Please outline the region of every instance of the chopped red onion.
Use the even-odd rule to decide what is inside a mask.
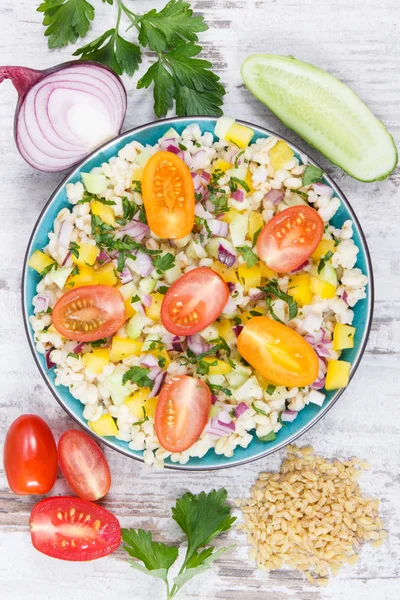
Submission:
[[[143,294],[141,299],[144,306],[145,306],[148,308],[151,306],[152,302],[152,296],[148,294]]]
[[[332,188],[329,186],[325,184],[318,182],[313,184],[313,188],[315,193],[320,196],[323,195],[328,196],[326,197],[332,198],[334,192]]]
[[[182,340],[183,339],[178,336],[174,336],[172,343],[173,350],[177,352],[183,352],[184,350]]]
[[[235,424],[232,419],[228,412],[224,411],[220,411],[217,416],[219,425],[233,431],[236,429]]]
[[[227,285],[230,292],[233,292],[235,289],[235,284],[232,282],[227,282]]]
[[[158,365],[155,367],[150,368],[148,374],[147,373],[148,378],[154,381],[156,378],[161,372],[161,369]]]
[[[136,241],[140,242],[149,231],[149,226],[139,221],[134,219],[127,225],[122,229],[115,234],[116,239],[120,239],[126,235],[130,237]]]
[[[167,147],[172,144],[172,145],[176,145],[177,140],[173,137],[168,137],[170,138],[164,138],[160,140],[159,145],[162,150],[167,150]]]
[[[139,251],[135,253],[137,259],[134,261],[134,265],[137,269],[138,274],[145,277],[151,274],[153,270],[153,262],[150,256],[143,252]]]
[[[71,252],[68,252],[65,257],[62,263],[62,267],[67,266],[73,266],[73,264]]]
[[[243,329],[244,326],[242,325],[237,325],[233,327],[233,330],[236,336],[237,337],[238,337]]]
[[[271,202],[275,205],[276,204],[284,197],[284,192],[285,191],[281,190],[272,189],[266,194],[265,199]]]
[[[215,207],[213,203],[207,199],[205,203],[205,208],[208,210],[206,211],[213,212],[215,208]],[[204,200],[205,200],[204,196],[203,199]],[[208,199],[208,194],[207,197]]]
[[[163,384],[164,380],[166,376],[166,372],[161,372],[155,377],[153,386],[149,394],[149,397],[156,397],[159,392]]]
[[[235,413],[237,419],[249,409],[249,407],[246,403],[242,402],[240,402],[235,408]]]
[[[148,368],[152,369],[157,368],[159,367],[157,359],[151,354],[148,354],[140,359],[140,364]]]
[[[290,272],[291,273],[295,273],[303,269],[309,265],[310,263],[310,261],[308,259],[299,266]]]
[[[103,265],[106,264],[111,261],[111,258],[106,252],[102,251],[98,254],[97,261]]]
[[[230,295],[226,304],[223,309],[222,313],[229,315],[233,314],[237,309],[237,305],[236,304],[231,296]]]
[[[215,405],[218,399],[216,395],[215,394],[211,394],[211,404],[214,405]]]
[[[198,192],[202,190],[202,183],[199,175],[198,174],[198,173],[192,171],[191,174],[193,182],[193,184],[195,192]]]
[[[243,191],[243,190],[238,189],[232,193],[231,196],[233,199],[239,202],[243,202],[245,195]]]
[[[281,413],[281,416],[282,422],[293,422],[296,418],[298,414],[298,412],[287,409]]]
[[[194,334],[187,337],[187,345],[190,350],[196,355],[202,354],[204,352],[208,351],[211,347],[211,345],[205,342],[202,337],[198,334]]]
[[[181,154],[181,150],[176,146],[172,144],[169,144],[166,149],[169,152],[173,153],[177,155]]]
[[[220,243],[218,246],[218,259],[221,263],[226,265],[227,267],[231,267],[235,264],[236,260],[236,256],[229,251]]]
[[[208,219],[207,222],[208,227],[214,236],[225,237],[228,235],[228,223],[214,219]]]
[[[255,292],[254,291],[251,295],[250,293],[250,300],[251,302],[255,302],[263,298],[264,297],[264,293],[262,292],[258,292],[259,291]]]
[[[60,228],[58,236],[58,244],[64,248],[68,248],[71,240],[71,237],[74,227],[71,222],[67,221],[63,221]]]
[[[203,169],[202,169],[199,174],[201,180],[207,185],[208,185],[211,179],[211,174],[206,171]]]
[[[341,296],[342,300],[347,304],[348,304],[348,294],[346,290],[343,290],[343,292]]]
[[[323,389],[325,385],[326,379],[326,377],[325,376],[321,378],[317,378],[315,381],[311,386],[311,388],[318,390]]]
[[[122,272],[118,272],[118,275],[120,280],[123,285],[131,282],[132,280],[133,282],[133,277],[131,272],[128,267],[125,266]]]
[[[87,342],[80,342],[74,349],[73,351],[75,354],[79,354],[82,350],[82,349],[86,343]]]
[[[195,215],[199,217],[200,218],[207,219],[212,219],[213,215],[204,208],[203,205],[198,202],[198,203],[195,204]]]
[[[205,432],[209,434],[217,437],[221,437],[229,434],[231,430],[230,428],[225,425],[221,425],[218,420],[218,416],[215,416],[211,418],[206,427]]]
[[[32,299],[32,303],[34,307],[34,313],[36,314],[38,313],[47,311],[50,301],[50,297],[46,295],[42,295],[38,294]]]
[[[45,355],[46,365],[49,370],[55,366],[55,363],[51,361],[50,355],[54,348],[52,348],[46,352]]]
[[[203,168],[204,162],[207,157],[207,154],[205,150],[199,150],[196,154],[192,155],[191,160],[192,161],[191,168],[192,170],[197,171],[202,168]]]

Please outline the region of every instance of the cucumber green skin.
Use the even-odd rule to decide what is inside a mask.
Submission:
[[[288,128],[293,130],[309,144],[321,153],[331,162],[339,167],[355,179],[365,182],[371,182],[380,180],[384,180],[393,172],[397,165],[398,161],[398,152],[393,138],[389,133],[383,123],[379,121],[360,99],[344,83],[315,66],[301,61],[292,56],[286,56],[256,54],[248,57],[243,64],[241,70],[242,78],[246,86],[253,95],[270,109]],[[272,63],[290,64],[297,72],[298,76],[307,76],[312,79],[314,83],[318,83],[318,79],[322,77],[331,79],[333,85],[337,85],[347,89],[352,94],[354,101],[359,103],[362,107],[370,112],[370,118],[374,120],[374,126],[379,125],[387,137],[386,141],[391,143],[393,156],[392,160],[383,173],[373,177],[362,177],[358,172],[357,174],[347,165],[341,161],[333,158],[329,151],[322,147],[321,142],[318,144],[310,136],[301,131],[300,126],[297,128],[293,123],[289,123],[286,116],[287,114],[284,107],[280,110],[271,106],[268,101],[259,89],[252,69],[255,62],[261,63],[270,61]]]

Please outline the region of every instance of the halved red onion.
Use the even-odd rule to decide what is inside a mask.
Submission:
[[[324,195],[330,198],[332,197],[334,192],[332,188],[329,186],[325,184],[318,182],[313,184],[313,188],[315,193],[320,196]]]
[[[235,408],[235,413],[237,419],[249,409],[249,407],[246,403],[242,402],[240,402]]]
[[[58,244],[64,248],[68,248],[71,240],[71,237],[74,227],[72,223],[68,221],[63,221],[60,228],[58,236]]]
[[[204,352],[208,351],[211,347],[211,345],[205,342],[202,337],[198,334],[195,334],[187,336],[187,345],[190,350],[196,355],[202,354]]]
[[[245,195],[243,191],[243,190],[238,189],[232,193],[231,196],[233,199],[239,202],[243,202]]]
[[[50,301],[50,297],[46,295],[37,294],[32,300],[32,303],[34,307],[34,313],[36,314],[38,313],[47,311]]]
[[[281,416],[282,422],[293,422],[297,416],[298,414],[298,412],[287,409],[281,413]]]
[[[15,137],[18,149],[25,160],[36,169],[48,172],[55,172],[64,170],[79,162],[94,149],[120,132],[126,111],[127,100],[125,89],[119,77],[101,63],[73,61],[42,71],[15,66],[0,67],[0,82],[10,78],[19,95],[15,119]]]
[[[218,246],[218,260],[222,263],[226,265],[227,267],[231,267],[235,264],[236,260],[236,255],[229,251],[220,243]]]
[[[289,273],[295,273],[303,269],[309,265],[310,263],[310,261],[308,259],[304,262],[298,267]]]
[[[149,397],[156,397],[159,392],[162,386],[166,376],[166,372],[161,372],[155,377],[153,386],[149,394]]]
[[[225,237],[228,235],[228,223],[214,219],[208,219],[207,222],[208,227],[214,236]]]
[[[53,368],[55,365],[55,363],[51,361],[50,355],[54,348],[52,348],[45,353],[46,367],[49,369]]]
[[[272,189],[266,194],[265,199],[269,201],[273,204],[277,204],[284,196],[284,192],[285,191],[281,190]]]
[[[158,368],[158,362],[156,358],[151,354],[147,354],[147,355],[141,358],[140,360],[140,364],[146,367],[151,369],[156,368]]]
[[[127,225],[122,229],[115,234],[116,239],[120,239],[127,235],[136,241],[140,242],[149,231],[149,226],[139,221],[134,219]]]

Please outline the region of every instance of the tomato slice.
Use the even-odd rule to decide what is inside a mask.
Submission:
[[[149,159],[144,168],[142,180],[142,195],[149,227],[153,233],[162,238],[180,239],[186,236],[192,231],[194,224],[194,215],[195,201],[193,180],[189,168],[178,156],[170,152],[162,151],[156,153]]]
[[[105,457],[101,449],[89,435],[81,431],[75,430],[69,430],[60,437],[58,444],[58,454],[61,471],[74,493],[83,499],[93,501],[97,500],[106,495],[110,488],[111,484],[111,476],[109,467]]]
[[[271,270],[283,273],[292,271],[299,267],[310,257],[321,241],[324,230],[324,223],[316,210],[308,206],[300,205],[283,210],[264,226],[257,240],[257,252],[259,256]]]
[[[155,427],[156,435],[161,445],[170,452],[182,452],[192,446],[201,435],[208,420],[211,406],[211,394],[210,390],[204,381],[186,375],[184,376],[176,376],[163,386],[157,402],[155,418]]]
[[[94,341],[114,334],[124,323],[126,319],[126,310],[123,296],[118,289],[103,285],[94,285],[75,288],[64,294],[57,302],[53,308],[52,315],[52,321],[54,326],[61,335],[68,339],[86,342]]]
[[[229,290],[226,283],[219,275],[209,268],[205,267],[200,267],[187,272],[174,282],[164,297],[161,309],[161,321],[165,328],[171,333],[185,336],[194,334],[199,332],[217,319],[222,312],[229,298]]]
[[[317,355],[309,343],[299,334],[287,326],[265,317],[254,317],[246,322],[237,340],[237,348],[242,357],[249,363],[266,379],[276,385],[292,387],[301,387],[311,384],[317,379],[319,367]]]
[[[58,465],[56,444],[52,433],[46,422],[37,415],[27,414],[19,417],[12,423],[7,433],[4,446],[4,467],[9,486],[14,493],[19,495],[36,494],[44,494],[50,491],[54,484],[56,479]]]
[[[96,559],[111,554],[119,547],[121,539],[121,529],[117,518],[104,508],[88,501],[73,497],[60,496],[45,499],[38,503],[31,512],[30,521],[31,538],[33,546],[39,551],[54,558],[72,561],[86,561]]]

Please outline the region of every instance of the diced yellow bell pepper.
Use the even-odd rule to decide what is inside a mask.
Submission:
[[[110,352],[108,348],[98,348],[86,354],[82,357],[81,361],[86,368],[92,373],[97,375],[101,373],[103,369],[110,361]]]
[[[71,257],[73,262],[78,265],[86,265],[93,266],[100,252],[97,247],[86,243],[79,243],[78,256],[73,255],[72,253]]]
[[[132,180],[133,185],[134,183],[135,182],[141,182],[142,180],[143,172],[143,168],[136,166],[133,173]]]
[[[230,224],[233,220],[238,214],[242,214],[235,208],[230,208],[229,211],[225,212],[223,215],[220,219],[220,220]]]
[[[144,404],[144,408],[146,412],[146,415],[154,420],[155,416],[156,408],[158,400],[158,396],[157,396],[155,397],[148,398]]]
[[[42,273],[44,269],[50,265],[55,263],[54,259],[48,256],[40,250],[35,250],[31,256],[28,261],[28,265],[34,269],[39,273]]]
[[[292,296],[299,306],[303,306],[311,303],[313,296],[313,292],[310,287],[311,279],[310,275],[306,274],[292,275],[288,287],[288,292],[290,296]]]
[[[220,158],[214,162],[212,169],[212,172],[218,171],[222,171],[224,173],[233,168],[233,165],[224,160]]]
[[[334,253],[336,248],[335,246],[335,242],[334,240],[330,240],[322,239],[320,243],[317,247],[315,251],[313,252],[312,257],[315,260],[319,260],[326,255],[329,251],[333,253]]]
[[[115,266],[112,262],[108,262],[100,267],[97,271],[97,276],[98,284],[110,286],[116,286],[119,281],[116,273]]]
[[[212,363],[217,362],[217,364],[215,365],[210,365],[208,374],[213,375],[215,374],[222,375],[229,373],[231,370],[231,366],[226,362],[222,360],[218,359],[214,356],[208,356],[203,359],[204,361],[208,363]]]
[[[234,269],[226,267],[225,265],[218,261],[216,261],[211,265],[211,269],[215,272],[219,274],[225,282],[230,283],[238,283],[238,278]]]
[[[330,283],[321,280],[321,279],[312,276],[310,279],[310,288],[312,292],[318,296],[323,299],[330,299],[335,297],[336,291],[336,287]]]
[[[249,144],[254,134],[253,130],[247,127],[234,122],[230,127],[227,132],[225,138],[227,141],[232,143],[236,145],[240,148],[246,148]]]
[[[147,317],[151,319],[156,321],[160,320],[160,315],[161,307],[164,297],[164,295],[158,292],[154,292],[151,294],[152,301],[151,306],[146,308],[146,313]]]
[[[115,219],[114,212],[111,206],[102,203],[94,199],[91,203],[91,211],[93,215],[97,216],[106,224],[111,226],[115,226]]]
[[[338,351],[354,347],[354,339],[356,328],[351,326],[340,323],[336,323],[333,334],[333,348]]]
[[[287,143],[281,140],[275,144],[269,152],[270,162],[275,171],[281,169],[293,158],[294,154],[293,150],[289,147]]]
[[[253,266],[249,268],[246,264],[243,264],[238,266],[238,274],[240,281],[242,281],[244,286],[246,290],[257,287],[261,285],[261,269],[258,264]]]
[[[88,425],[92,431],[98,435],[103,437],[114,436],[118,435],[119,430],[113,418],[110,414],[104,414],[96,421],[88,421]]]
[[[263,261],[259,261],[260,268],[261,270],[261,274],[262,278],[265,278],[270,279],[277,278],[277,273],[271,270]]]
[[[47,328],[47,332],[52,333],[59,335],[60,335],[60,334],[54,326],[52,322],[51,325]]]
[[[136,314],[136,311],[132,305],[129,298],[128,300],[125,300],[126,315],[126,319],[130,319],[132,317]]]
[[[70,275],[66,282],[66,287],[70,288],[77,287],[92,285],[96,285],[99,283],[98,278],[98,272],[92,267],[86,265],[82,265],[78,267],[79,273],[75,275]]]
[[[150,388],[143,387],[138,390],[134,392],[126,399],[124,403],[129,409],[132,413],[137,419],[143,419],[144,415],[143,408],[144,404],[148,398],[150,392]]]
[[[112,340],[110,358],[111,362],[117,362],[121,361],[126,358],[133,355],[138,356],[140,355],[143,344],[142,342],[128,338],[114,336]]]
[[[250,170],[248,169],[244,180],[247,185],[249,189],[249,192],[247,193],[253,194],[255,190],[253,186],[252,177]]]
[[[248,232],[247,231],[248,236],[247,237],[252,241],[256,232],[261,229],[264,225],[264,221],[261,213],[256,211],[250,211],[249,213]]]
[[[219,336],[223,338],[229,344],[233,344],[236,340],[236,336],[233,330],[233,326],[232,322],[228,319],[222,319],[219,323],[219,328],[218,330]]]
[[[326,390],[333,390],[345,387],[348,385],[351,366],[350,362],[339,360],[329,360],[328,363],[325,386]]]

